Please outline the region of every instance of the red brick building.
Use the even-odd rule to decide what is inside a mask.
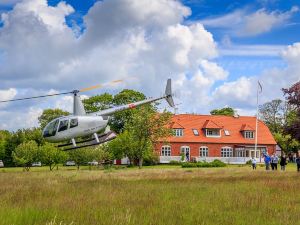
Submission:
[[[263,152],[267,152],[272,155],[276,150],[276,142],[268,128],[262,121],[258,121],[258,128],[257,132],[258,136],[257,147],[255,151],[255,137],[256,117],[240,116],[233,117],[229,116],[201,115],[182,114],[173,116],[171,126],[174,132],[174,136],[170,137],[166,142],[159,142],[156,146],[156,150],[159,154],[161,163],[167,163],[173,160],[180,161],[183,156],[185,161],[195,160],[200,161],[204,160],[209,162],[218,159],[228,163],[244,163],[253,157],[257,159],[258,163],[264,161],[261,157]]]

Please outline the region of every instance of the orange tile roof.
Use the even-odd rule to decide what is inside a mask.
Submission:
[[[241,116],[237,117],[214,115],[203,115],[183,114],[178,115],[173,115],[172,119],[172,123],[177,124],[180,122],[180,126],[182,126],[184,130],[184,133],[182,137],[177,137],[173,136],[168,138],[168,142],[190,142],[213,143],[250,144],[254,144],[256,139],[246,139],[241,131],[241,127],[244,125],[252,129],[256,124],[256,118],[248,116]],[[274,145],[277,143],[268,128],[263,122],[259,120],[258,123],[258,145],[266,144],[270,144]],[[206,121],[211,121],[221,128],[221,137],[219,138],[206,137],[204,131],[203,127],[207,127],[208,122]],[[199,137],[194,135],[192,129],[198,129],[199,133]],[[228,130],[230,134],[229,136],[224,135],[224,130]],[[172,128],[179,128],[177,126]]]
[[[254,128],[247,124],[243,124],[241,128],[241,131],[255,131],[255,129]]]
[[[206,120],[203,126],[203,128],[209,129],[207,128],[215,129],[219,129],[223,128],[214,122],[215,121],[210,120]]]

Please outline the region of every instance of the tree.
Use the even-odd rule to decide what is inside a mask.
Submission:
[[[46,143],[46,144],[40,147],[41,161],[43,164],[48,165],[51,172],[55,166],[59,163],[62,163],[66,161],[68,157],[67,153],[64,152],[60,150],[52,144],[50,143]]]
[[[38,117],[39,123],[42,130],[50,121],[51,121],[57,118],[62,116],[66,116],[70,114],[69,112],[64,111],[60,109],[45,109],[42,114],[42,115]]]
[[[126,130],[130,133],[132,143],[134,147],[134,154],[138,161],[139,168],[141,168],[143,163],[143,159],[149,151],[154,151],[153,147],[157,140],[161,140],[168,137],[172,135],[172,131],[169,126],[171,117],[171,113],[165,111],[162,113],[157,113],[155,109],[149,105],[144,106],[139,108],[133,111],[133,115],[132,120],[128,121],[125,125],[125,132]]]
[[[107,164],[111,165],[114,159],[115,159],[113,154],[110,150],[110,149],[107,144],[103,144],[98,146],[93,150],[93,160],[95,160],[100,164],[109,165]]]
[[[0,130],[0,158],[1,160],[5,158],[6,156],[6,148],[8,140],[10,136],[10,132],[8,132],[10,131]]]
[[[215,109],[211,111],[210,112],[211,115],[218,115],[233,116],[234,114],[234,109],[233,109],[230,107],[224,107],[226,108],[219,109]]]
[[[146,99],[146,97],[143,93],[136,91],[128,89],[125,89],[121,91],[121,92],[114,96],[113,102],[114,106],[127,104],[139,101]],[[131,120],[133,115],[132,110],[127,110],[115,113],[109,124],[114,131],[118,133],[121,133],[124,129],[125,123],[130,120]]]
[[[285,127],[285,132],[289,134],[291,134],[292,137],[299,141],[300,141],[300,82],[297,82],[297,83],[286,89],[282,89],[289,105],[294,108],[295,112],[295,114],[290,117],[294,120],[289,122],[291,123],[289,124]]]
[[[69,160],[76,162],[77,170],[79,170],[80,165],[82,165],[86,164],[91,161],[94,160],[94,156],[93,149],[89,148],[82,148],[80,149],[72,150],[68,152]]]
[[[274,100],[273,100],[270,102],[265,103],[259,107],[260,114],[262,119],[269,128],[272,133],[276,133],[281,132],[283,128],[284,120],[286,112],[285,111],[286,109],[285,104],[282,100],[278,99]]]
[[[133,164],[135,158],[135,154],[136,142],[132,133],[131,133],[127,130],[123,131],[125,132],[119,134],[115,139],[108,143],[108,147],[111,151],[115,159],[121,159],[125,157],[128,157],[130,166],[132,164]]]
[[[113,104],[113,97],[111,94],[105,93],[104,94],[93,96],[87,99],[84,99],[83,102],[86,112],[90,113],[95,112],[106,109],[111,108]]]
[[[18,146],[14,151],[12,154],[14,162],[18,165],[22,166],[26,169],[28,172],[33,162],[37,162],[40,160],[39,149],[37,143],[34,141],[28,141],[30,142],[25,142],[19,145]]]
[[[276,133],[275,132],[274,137],[277,143],[284,152],[287,153],[291,151],[296,152],[297,152],[300,147],[300,143],[289,134]]]

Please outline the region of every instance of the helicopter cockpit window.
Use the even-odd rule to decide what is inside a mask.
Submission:
[[[43,135],[44,137],[48,137],[55,136],[59,121],[60,120],[56,120],[48,124],[45,128]]]
[[[70,128],[72,128],[78,126],[78,119],[77,118],[75,119],[71,119],[70,122]]]
[[[60,122],[58,132],[60,132],[68,129],[68,124],[69,120],[63,120],[61,121]]]

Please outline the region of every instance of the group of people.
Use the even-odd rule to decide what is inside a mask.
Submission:
[[[279,157],[275,154],[274,154],[271,156],[268,155],[268,153],[264,153],[266,154],[263,154],[265,165],[266,170],[270,170],[270,165],[272,170],[277,170],[277,167],[278,163],[279,163],[281,167],[281,171],[285,171],[285,168],[287,164],[287,157],[284,155],[281,156],[279,162]],[[300,172],[300,154],[299,154],[295,161],[295,162],[297,166],[297,171]],[[255,158],[253,157],[252,156],[251,163],[252,161],[252,166],[253,170],[256,170],[256,166],[257,162]]]

